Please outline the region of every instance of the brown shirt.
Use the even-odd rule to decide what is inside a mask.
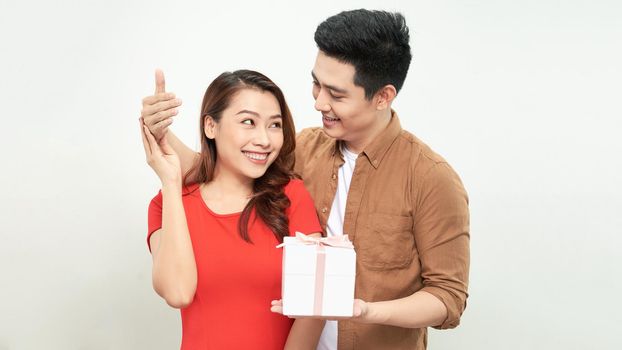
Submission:
[[[343,232],[352,239],[357,255],[355,297],[369,302],[391,300],[406,297],[422,289],[444,302],[448,312],[446,320],[436,328],[443,329],[456,327],[466,306],[469,263],[469,222],[468,199],[460,179],[446,161],[413,135],[401,128],[397,115],[394,111],[389,126],[364,149],[357,159],[347,198]],[[336,192],[338,168],[344,163],[340,150],[340,142],[326,135],[321,128],[310,128],[302,131],[297,137],[296,172],[301,175],[314,200],[321,224],[324,230]],[[425,349],[427,342],[427,328],[410,329],[391,326],[363,324],[349,321],[339,321],[338,346],[339,350],[362,349]]]

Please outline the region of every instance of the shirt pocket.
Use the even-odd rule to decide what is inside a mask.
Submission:
[[[354,242],[359,261],[366,267],[373,270],[383,270],[404,268],[410,265],[414,257],[414,253],[415,245],[413,233],[413,217],[376,213],[366,215],[361,229],[357,230]]]

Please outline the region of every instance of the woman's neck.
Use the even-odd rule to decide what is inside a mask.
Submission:
[[[208,188],[211,195],[217,198],[231,197],[248,198],[253,195],[253,189],[254,179],[250,178],[237,176],[228,172],[220,167],[216,166],[213,178],[210,182],[206,184],[206,188]]]

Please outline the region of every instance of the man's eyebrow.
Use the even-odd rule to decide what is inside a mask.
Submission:
[[[242,110],[237,113],[236,114],[236,115],[245,114],[250,114],[257,117],[261,117],[259,113],[249,110]],[[279,114],[276,114],[271,116],[267,119],[279,119],[283,117]]]
[[[329,89],[341,94],[347,94],[347,90],[333,86],[334,85],[322,84],[323,85]],[[311,74],[313,78],[316,82],[320,82],[319,81],[312,70]]]

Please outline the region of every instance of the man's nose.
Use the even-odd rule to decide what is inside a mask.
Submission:
[[[328,100],[327,93],[325,93],[325,89],[321,89],[318,94],[315,100],[315,104],[314,106],[316,110],[322,112],[326,112],[330,111],[331,108],[329,102],[328,104]]]

